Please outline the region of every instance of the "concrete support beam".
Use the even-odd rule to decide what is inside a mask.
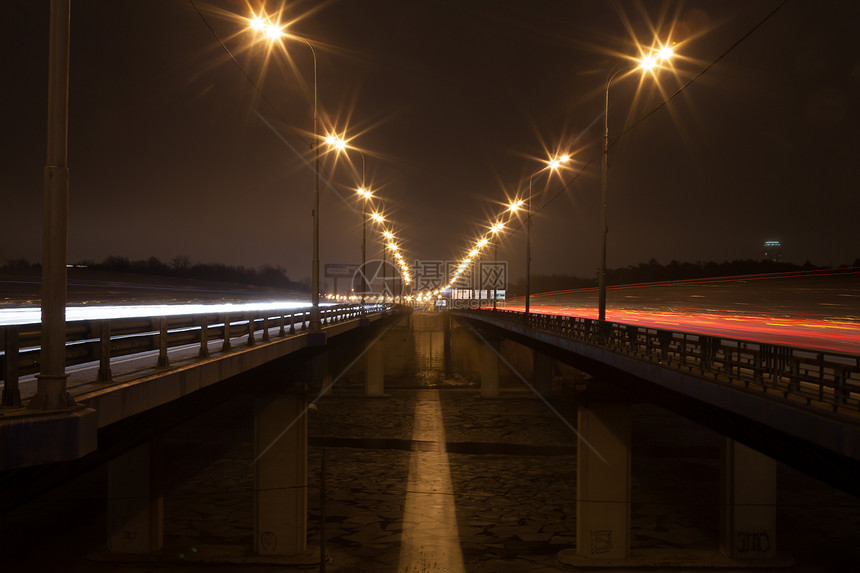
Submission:
[[[307,420],[304,397],[297,393],[260,396],[255,402],[255,513],[254,552],[258,555],[296,555],[305,553],[307,549]]]
[[[365,372],[365,395],[373,397],[379,397],[384,395],[384,371],[385,367],[384,356],[384,345],[383,338],[374,342],[370,342],[370,346],[365,356],[366,363]]]
[[[485,338],[489,344],[479,342],[479,352],[481,379],[481,396],[485,398],[494,398],[500,396],[500,387],[499,358],[496,352],[498,345],[497,341],[490,338]]]
[[[776,558],[776,461],[731,439],[725,438],[721,450],[720,551],[730,558],[745,560],[772,560]]]
[[[533,385],[536,391],[541,395],[545,397],[550,397],[552,393],[553,375],[553,368],[554,362],[552,358],[534,349],[533,354]]]
[[[578,407],[578,430],[583,439],[577,445],[577,542],[576,557],[588,559],[624,559],[630,556],[631,449],[631,415],[629,403],[618,401],[603,401],[595,400]]]
[[[158,457],[158,449],[153,443],[149,442],[121,455],[108,463],[108,550],[112,553],[133,553],[140,554],[158,551],[163,546],[163,499],[160,485]]]

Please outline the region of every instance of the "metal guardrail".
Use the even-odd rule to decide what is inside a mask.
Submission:
[[[308,329],[311,309],[289,313],[268,310],[137,318],[126,318],[67,322],[66,332],[66,367],[92,362],[100,363],[96,381],[106,383],[112,380],[111,359],[157,350],[156,368],[169,368],[168,349],[199,343],[198,357],[203,358],[209,357],[209,341],[222,340],[221,352],[229,352],[232,346],[231,338],[244,336],[246,346],[269,341],[271,329],[278,328],[277,337],[285,337]],[[41,324],[33,324],[0,326],[0,378],[4,383],[2,406],[19,407],[18,381],[20,377],[39,373]],[[360,305],[320,307],[322,326],[360,317],[363,313]],[[376,312],[382,309],[381,304],[373,307],[366,307],[366,312]]]
[[[830,411],[858,415],[860,411],[860,356],[819,351],[779,345],[682,332],[575,317],[537,314],[503,310],[462,311],[467,314],[481,313],[503,321],[589,344],[606,348],[615,352],[659,363],[664,367],[684,370],[701,376],[736,384]]]

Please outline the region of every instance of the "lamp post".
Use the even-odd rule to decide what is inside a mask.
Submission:
[[[530,281],[530,272],[531,250],[530,243],[532,211],[532,181],[535,175],[548,168],[551,171],[557,170],[561,163],[569,162],[569,156],[565,155],[553,159],[548,162],[547,166],[539,168],[532,172],[529,178],[529,189],[527,199],[526,232],[526,277],[525,314],[527,318],[530,313],[530,296],[531,292]]]
[[[481,266],[482,262],[482,255],[484,247],[489,243],[489,239],[483,237],[478,242],[473,252],[477,258],[476,266],[478,273],[478,308],[480,311],[482,300],[484,284],[482,278]]]
[[[362,255],[361,270],[360,274],[362,282],[361,291],[361,297],[362,315],[365,315],[365,295],[367,282],[365,278],[366,252],[366,234],[367,202],[374,197],[366,185],[366,159],[364,153],[356,149],[360,156],[362,161],[361,181],[357,192],[362,200],[362,238],[361,251]],[[348,145],[344,138],[333,135],[327,135],[326,140],[330,147],[346,152]]]
[[[320,148],[318,106],[317,57],[316,51],[310,41],[303,37],[284,33],[283,27],[258,16],[250,20],[250,27],[255,30],[264,33],[271,43],[278,41],[285,37],[302,41],[310,50],[313,61],[313,135],[312,146],[314,154],[314,180],[312,210],[313,223],[312,228],[312,256],[311,297],[312,305],[309,326],[309,333],[319,335],[321,331],[319,268],[319,227],[320,223],[319,208],[319,190]]]
[[[386,270],[387,262],[387,246],[385,241],[383,241],[382,244],[383,263],[382,265],[383,275],[382,288],[383,302],[383,306],[387,301],[386,293],[387,281],[387,268]],[[384,239],[388,241],[394,241],[394,234],[390,231],[385,230],[383,234]]]
[[[492,225],[491,229],[494,239],[494,264],[498,264],[497,252],[498,246],[498,239],[496,239],[496,235],[504,228],[504,224],[502,222],[498,222]],[[496,310],[497,300],[497,294],[498,278],[495,278],[493,285],[494,286],[493,293],[493,310]]]
[[[603,146],[601,177],[601,209],[600,226],[601,242],[600,267],[598,277],[598,321],[605,321],[606,309],[606,271],[607,231],[608,162],[609,140],[608,112],[609,108],[609,89],[614,78],[623,70],[630,67],[625,63],[621,63],[611,68],[607,76],[604,93],[604,123]],[[638,60],[638,67],[646,71],[650,71],[658,65],[659,60],[668,60],[674,55],[671,47],[664,47],[657,51],[656,57],[653,53]]]
[[[364,157],[362,153],[363,167],[362,186],[357,192],[362,199],[362,230],[361,259],[361,297],[362,315],[365,315],[365,298],[367,289],[366,270],[366,227],[368,214],[367,213],[367,202],[373,198],[372,193],[364,186]]]
[[[75,405],[74,400],[67,391],[67,376],[65,372],[65,310],[67,290],[67,244],[69,173],[67,161],[70,4],[70,0],[52,0],[50,6],[48,105],[46,165],[44,169],[43,258],[42,265],[41,306],[42,311],[40,369],[37,379],[37,391],[27,407],[31,409],[49,410],[65,408]],[[20,406],[20,394],[18,389],[7,381],[8,388],[4,387],[3,405]]]
[[[381,224],[385,222],[385,218],[378,212],[375,211],[370,214],[370,217],[373,222]],[[383,259],[384,257],[384,247],[383,249]],[[383,273],[384,271],[384,262],[383,264]],[[384,283],[383,285],[383,294],[384,292]],[[386,232],[388,231],[384,231],[384,233]]]

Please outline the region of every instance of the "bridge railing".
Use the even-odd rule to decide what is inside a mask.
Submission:
[[[618,323],[603,323],[594,319],[518,312],[502,310],[488,311],[464,311],[488,315],[504,321],[590,344],[608,348],[616,352],[659,363],[667,367],[694,372],[702,376],[743,386],[835,412],[860,412],[860,356],[822,351]]]
[[[95,381],[108,383],[112,380],[111,359],[147,352],[158,351],[153,367],[158,368],[169,368],[168,349],[198,344],[198,357],[209,357],[211,341],[221,340],[220,352],[229,352],[236,338],[243,337],[246,347],[270,340],[273,330],[277,329],[275,336],[284,337],[307,330],[310,317],[310,308],[291,312],[264,310],[152,317],[73,321],[66,323],[66,367],[95,362],[100,363]],[[4,383],[2,406],[19,407],[18,382],[20,377],[39,373],[41,324],[0,326],[0,378]],[[320,308],[322,326],[361,317],[362,313],[361,305],[342,305]],[[367,313],[382,310],[382,305],[366,306]]]

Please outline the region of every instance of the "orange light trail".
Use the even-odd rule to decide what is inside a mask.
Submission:
[[[720,314],[700,312],[646,311],[608,308],[606,317],[608,321],[645,327],[668,329],[696,334],[724,337],[754,342],[775,344],[841,353],[860,355],[860,325],[857,321],[814,319],[807,317],[782,317],[733,314]],[[531,313],[597,319],[597,309],[593,307],[541,306],[530,308]],[[524,311],[523,306],[507,304],[506,310]]]

